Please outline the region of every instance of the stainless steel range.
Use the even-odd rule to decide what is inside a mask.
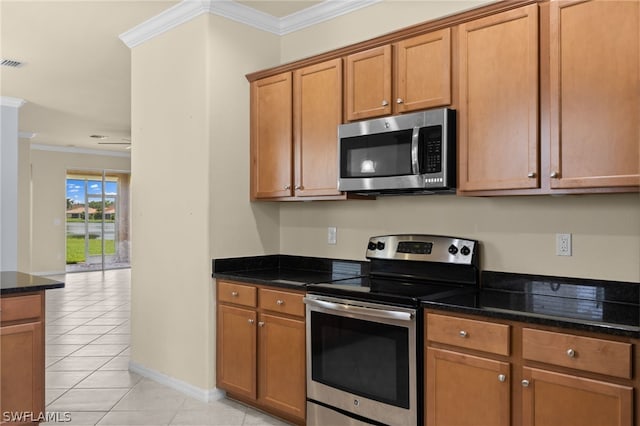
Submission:
[[[370,238],[365,255],[370,261],[370,274],[362,277],[319,284],[308,285],[305,299],[307,318],[307,424],[312,426],[369,425],[422,425],[423,375],[423,328],[421,301],[475,290],[478,286],[478,242],[473,240],[431,235],[387,235]]]

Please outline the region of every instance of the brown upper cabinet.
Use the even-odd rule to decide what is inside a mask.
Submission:
[[[342,119],[342,59],[337,59],[295,70],[294,75],[294,156],[295,160],[294,187],[295,195],[300,197],[315,196],[336,196],[341,195],[337,188],[338,173],[337,156],[337,129]]]
[[[533,4],[462,24],[459,28],[459,91],[460,97],[458,117],[459,123],[459,188],[463,191],[538,188],[538,147],[539,143],[538,118],[538,6]]]
[[[342,197],[337,188],[337,128],[342,118],[342,59],[335,59],[251,82],[251,199],[288,200],[304,197]]]
[[[465,195],[529,193],[578,193],[612,191],[637,191],[640,181],[640,124],[640,1],[556,1],[529,5],[459,25],[459,187]]]
[[[292,79],[290,71],[281,74],[252,82],[251,89],[251,199],[286,197],[292,195]]]
[[[640,1],[594,1],[554,2],[550,4],[550,125],[551,158],[550,165],[551,189],[639,186],[640,178],[639,151],[640,127]]]
[[[346,56],[346,89],[345,94],[346,120],[351,121],[447,105],[451,104],[451,28],[447,28],[403,40],[396,43],[375,48]]]

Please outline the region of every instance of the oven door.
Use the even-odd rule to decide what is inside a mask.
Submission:
[[[418,423],[416,371],[416,309],[411,309],[308,294],[305,299],[307,318],[307,393],[308,399],[384,424],[414,425]],[[345,424],[351,424],[349,419],[345,418]]]

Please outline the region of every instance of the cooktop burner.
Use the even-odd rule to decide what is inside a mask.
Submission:
[[[307,285],[307,292],[368,301],[374,301],[403,306],[418,306],[422,300],[433,300],[474,291],[478,286],[478,241],[449,237],[426,235],[389,235],[370,238],[367,248],[366,256],[370,261],[370,274],[366,276]]]

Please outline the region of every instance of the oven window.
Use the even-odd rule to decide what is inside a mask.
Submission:
[[[340,154],[341,162],[340,167],[341,177],[346,178],[381,177],[400,176],[412,174],[411,154],[412,129],[376,134],[343,138],[340,143]]]
[[[316,312],[311,312],[312,379],[328,386],[381,402],[400,407],[409,408],[409,333],[407,328]]]

